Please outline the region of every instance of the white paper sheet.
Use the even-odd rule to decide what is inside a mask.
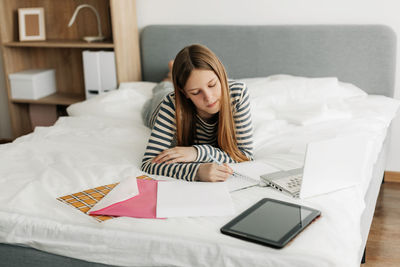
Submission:
[[[234,214],[234,210],[232,200],[227,188],[224,183],[214,183],[192,182],[177,181],[173,182],[158,182],[157,203],[157,218],[177,217],[198,216],[226,216]]]
[[[136,176],[132,176],[127,178],[123,180],[116,186],[103,198],[95,205],[88,211],[88,215],[91,212],[97,211],[107,207],[113,204],[124,201],[133,197],[139,194],[139,192],[137,184]]]

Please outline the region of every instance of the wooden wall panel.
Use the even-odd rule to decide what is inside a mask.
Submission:
[[[111,0],[112,31],[113,30],[115,52],[117,69],[118,83],[132,81],[141,81],[140,49],[139,48],[139,37],[137,25],[136,8],[136,1],[130,0]]]

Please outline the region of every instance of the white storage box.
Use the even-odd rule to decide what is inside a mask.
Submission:
[[[33,69],[32,70],[28,70],[11,74],[9,74],[11,93],[13,99],[38,99],[52,94],[56,92],[55,69]]]

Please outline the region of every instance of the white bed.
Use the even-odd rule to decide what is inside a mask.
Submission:
[[[165,220],[139,219],[123,217],[112,219],[101,223],[75,209],[56,200],[60,196],[119,181],[125,177],[140,174],[139,167],[150,131],[140,121],[140,107],[149,96],[154,83],[145,82],[121,84],[121,89],[69,108],[71,116],[60,118],[54,126],[46,128],[38,127],[32,134],[19,138],[13,143],[0,146],[0,242],[5,244],[0,252],[6,263],[22,266],[25,261],[22,256],[18,259],[11,255],[23,255],[14,251],[19,246],[28,247],[50,253],[44,264],[38,260],[32,263],[51,266],[67,258],[51,258],[51,255],[60,255],[84,261],[72,261],[74,266],[88,266],[85,261],[120,266],[358,266],[362,256],[374,208],[384,164],[385,144],[389,127],[399,105],[398,101],[384,96],[368,95],[356,86],[342,82],[335,77],[316,79],[285,75],[265,76],[265,78],[243,79],[248,85],[252,101],[252,112],[255,129],[255,159],[278,169],[288,169],[301,166],[307,142],[343,135],[364,135],[371,141],[367,166],[358,186],[303,200],[292,199],[269,188],[253,187],[232,193],[236,215],[263,197],[269,197],[302,204],[321,210],[322,217],[311,225],[286,247],[280,250],[251,243],[220,234],[219,228],[233,217],[204,217],[170,218]],[[320,113],[327,110],[331,113]]]

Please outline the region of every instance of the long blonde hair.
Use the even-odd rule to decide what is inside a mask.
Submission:
[[[235,123],[233,117],[231,101],[226,72],[224,66],[215,54],[207,47],[199,44],[195,44],[183,48],[177,55],[174,61],[172,72],[172,78],[175,90],[176,124],[177,145],[182,146],[190,146],[194,144],[194,138],[196,129],[195,122],[196,108],[192,101],[185,96],[184,89],[186,83],[193,69],[209,70],[213,71],[218,78],[221,84],[221,93],[218,128],[217,138],[219,148],[228,153],[231,158],[238,162],[248,161],[247,157],[238,149],[235,128]]]

